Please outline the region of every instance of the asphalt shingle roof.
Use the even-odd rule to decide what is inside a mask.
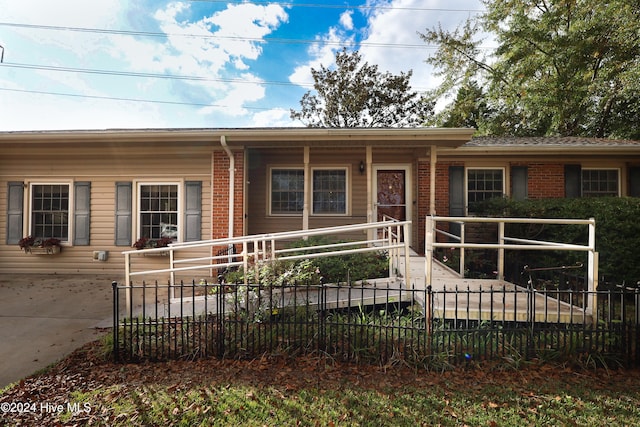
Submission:
[[[545,147],[573,147],[626,147],[635,146],[640,147],[640,141],[626,140],[617,140],[601,138],[571,137],[474,137],[463,146],[472,147],[507,147],[511,146],[516,147],[532,147],[536,146]]]

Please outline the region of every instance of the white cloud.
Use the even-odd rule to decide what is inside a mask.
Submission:
[[[271,110],[255,113],[251,121],[251,125],[257,127],[299,127],[303,124],[293,122],[290,118],[290,111],[282,108],[277,108]]]
[[[353,24],[353,13],[346,12],[340,16],[339,24],[329,29],[326,34],[318,37],[322,40],[354,47],[354,30],[361,31],[364,36],[358,48],[365,62],[377,65],[382,73],[388,71],[395,74],[412,70],[413,74],[411,82],[414,90],[425,90],[435,87],[440,80],[433,76],[433,70],[425,61],[432,50],[428,49],[418,33],[440,23],[443,27],[452,29],[460,25],[473,13],[467,10],[482,9],[480,0],[461,0],[457,1],[445,0],[367,0],[367,8],[362,9],[367,21],[365,28],[356,29]],[[317,69],[322,65],[326,67],[333,65],[335,52],[338,48],[333,44],[323,43],[309,49],[309,60],[295,69],[289,80],[295,83],[313,83],[310,71],[311,67]],[[457,13],[451,9],[463,10]]]
[[[6,22],[28,22],[43,25],[68,26],[75,27],[100,28],[114,24],[123,11],[128,2],[127,0],[103,0],[90,2],[85,0],[59,0],[55,1],[41,0],[0,0],[0,10],[2,10],[2,19]]]
[[[363,41],[365,45],[360,49],[364,59],[370,63],[378,64],[381,71],[389,71],[395,74],[412,70],[413,74],[411,82],[413,89],[422,91],[436,87],[440,83],[441,78],[434,76],[432,66],[425,62],[428,57],[434,50],[427,47],[419,34],[438,25],[445,29],[452,30],[460,26],[469,18],[484,8],[480,0],[462,0],[456,1],[446,0],[393,0],[389,2],[385,0],[370,0],[370,4],[383,4],[387,7],[380,9],[370,9],[375,11],[368,16],[367,35]],[[374,44],[391,44],[401,46],[400,48],[378,47]],[[366,46],[367,42],[374,46]]]
[[[354,47],[355,39],[354,35],[347,32],[345,27],[339,26],[329,27],[329,29],[327,33],[316,38],[318,42],[317,44],[312,44],[308,51],[309,59],[304,63],[296,67],[293,72],[289,77],[289,81],[295,84],[304,85],[312,85],[314,81],[311,73],[311,69],[320,69],[321,66],[328,67],[332,66],[335,62],[335,52],[345,47]]]
[[[353,13],[352,9],[347,11],[340,15],[340,25],[346,30],[353,30],[354,26],[354,25],[352,17]]]
[[[11,28],[11,41],[3,37],[2,44],[18,55],[6,55],[11,61],[56,66],[129,72],[202,77],[207,80],[181,80],[45,71],[0,70],[0,86],[18,90],[81,94],[99,97],[127,98],[207,103],[225,108],[208,107],[184,118],[192,125],[208,124],[207,112],[234,117],[250,114],[243,106],[261,100],[265,95],[265,85],[250,70],[249,61],[256,61],[262,53],[262,40],[289,18],[281,5],[227,4],[224,9],[197,15],[190,3],[173,1],[159,6],[156,11],[147,9],[140,15],[141,5],[131,5],[125,0],[102,0],[95,2],[80,0],[60,0],[56,2],[37,0],[0,0],[0,7],[6,22],[102,29],[131,29],[144,32],[164,32],[166,37],[135,36],[122,34]],[[164,123],[175,123],[175,110],[197,111],[196,107],[173,107],[160,104],[102,100],[73,97],[48,96],[5,91],[0,98],[0,117],[9,117],[8,111],[18,112],[24,119],[0,122],[0,129],[48,129],[102,127],[121,127],[154,125],[162,127]]]

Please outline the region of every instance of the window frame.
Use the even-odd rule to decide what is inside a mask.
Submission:
[[[508,195],[507,190],[509,184],[507,181],[506,167],[502,166],[466,166],[464,169],[464,191],[465,209],[466,215],[473,214],[473,212],[469,210],[469,171],[483,170],[500,171],[502,175],[502,189],[501,196]]]
[[[346,216],[350,215],[350,186],[350,176],[349,172],[350,168],[347,166],[324,166],[320,167],[311,167],[311,175],[310,192],[309,196],[310,200],[310,216]],[[338,212],[334,213],[328,212],[323,212],[315,213],[314,195],[315,191],[314,189],[315,177],[315,171],[343,171],[345,176],[344,186],[345,204],[344,212]]]
[[[39,181],[34,181],[28,182],[28,197],[27,202],[28,206],[27,235],[33,236],[35,234],[33,229],[34,225],[33,219],[34,209],[33,203],[34,191],[34,187],[36,186],[63,185],[68,187],[68,198],[67,219],[67,234],[66,239],[60,238],[61,244],[65,246],[72,246],[74,227],[74,181],[62,181],[58,180],[54,181]],[[41,236],[44,238],[50,238],[55,236]]]
[[[580,185],[581,197],[618,197],[622,194],[621,183],[621,172],[620,168],[612,167],[582,167],[580,171]],[[617,186],[615,195],[611,194],[585,194],[585,187],[584,172],[587,171],[615,171],[617,176]]]
[[[288,166],[270,166],[268,173],[268,195],[267,199],[268,209],[269,216],[297,217],[303,216],[304,208],[304,183],[305,179],[304,174],[304,167]],[[292,171],[297,171],[302,172],[303,176],[303,186],[302,190],[303,196],[303,204],[302,208],[298,211],[293,211],[289,212],[283,211],[273,211],[273,171],[283,171],[285,170]]]
[[[141,202],[142,186],[153,186],[172,185],[177,187],[177,208],[176,212],[177,218],[177,235],[173,242],[183,242],[184,229],[183,218],[185,212],[183,199],[184,193],[184,181],[160,181],[144,180],[144,181],[135,181],[135,194],[133,195],[135,202],[135,211],[132,216],[136,226],[132,227],[135,231],[134,241],[142,237],[141,232],[142,223],[141,218],[142,211],[141,206]],[[156,239],[158,238],[150,237],[152,239]]]

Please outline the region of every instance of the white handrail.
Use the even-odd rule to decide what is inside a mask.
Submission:
[[[288,260],[323,257],[346,254],[388,250],[389,260],[389,277],[397,277],[401,253],[400,249],[404,248],[405,268],[402,276],[408,286],[410,286],[410,252],[407,241],[402,241],[401,236],[408,236],[410,221],[399,221],[386,219],[379,222],[283,232],[192,242],[175,243],[163,248],[122,251],[125,258],[125,283],[129,286],[132,277],[170,273],[171,284],[175,284],[175,273],[202,270],[210,272],[215,269],[241,266],[246,272],[250,261],[262,261],[276,259]],[[363,234],[375,236],[371,239],[358,240],[329,245],[305,246],[292,249],[276,248],[276,243],[315,236],[328,235],[343,236],[347,233],[372,230],[374,232]],[[149,270],[133,268],[133,259],[141,255],[169,252],[169,263],[168,267]],[[210,254],[214,247],[235,247],[241,245],[241,252],[221,255],[199,256],[178,259],[177,255],[194,249],[209,248]],[[127,287],[127,309],[130,308],[131,300],[130,289]],[[310,252],[304,255],[287,255],[293,252],[306,252]],[[245,285],[248,280],[245,274]],[[382,238],[378,235],[381,230]]]
[[[427,216],[425,227],[425,286],[431,285],[433,277],[432,273],[434,249],[441,248],[460,248],[460,275],[464,276],[464,249],[498,249],[497,279],[504,280],[504,250],[542,250],[565,251],[580,251],[588,253],[587,281],[588,290],[593,297],[587,303],[587,311],[590,315],[597,306],[595,301],[598,282],[598,255],[595,249],[595,219],[573,219],[529,218],[496,218]],[[588,231],[588,243],[584,245],[556,242],[550,242],[510,237],[505,236],[505,225],[510,223],[573,225],[587,225]],[[466,243],[464,231],[466,223],[491,223],[498,224],[498,230],[497,243]],[[437,228],[437,222],[457,223],[461,225],[461,233],[459,237],[451,233]],[[437,242],[437,235],[443,235],[455,240],[460,243]]]

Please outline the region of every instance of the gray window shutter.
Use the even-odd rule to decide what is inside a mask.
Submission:
[[[525,166],[513,166],[511,169],[511,179],[512,191],[511,196],[513,199],[522,200],[528,198],[528,168]]]
[[[449,216],[465,216],[464,195],[464,167],[460,166],[449,166]]]
[[[24,182],[8,182],[7,219],[7,225],[6,244],[18,244],[23,237],[23,218],[24,196]]]
[[[73,245],[84,246],[89,245],[90,241],[90,212],[91,190],[91,182],[76,182],[74,186],[75,187],[74,196],[74,232]]]
[[[184,241],[196,241],[201,240],[201,228],[202,206],[202,182],[198,181],[187,181],[185,184],[185,194]]]
[[[576,165],[568,164],[564,166],[565,188],[565,197],[570,198],[581,197],[582,193],[581,165]]]
[[[633,197],[640,197],[640,167],[629,167],[628,192],[628,196]]]
[[[131,246],[132,244],[131,238],[132,230],[132,182],[116,182],[115,213],[115,245],[120,246]]]
[[[465,216],[464,173],[464,166],[449,166],[449,216]],[[450,223],[450,232],[455,235],[460,235],[460,225],[455,223]]]

